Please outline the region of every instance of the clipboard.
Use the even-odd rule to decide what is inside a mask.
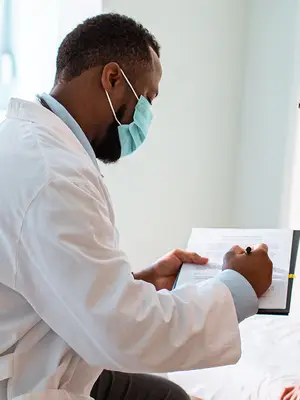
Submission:
[[[288,285],[286,297],[286,307],[283,309],[274,309],[270,308],[266,309],[262,308],[259,309],[257,315],[275,315],[288,316],[290,311],[291,305],[293,286],[294,281],[296,277],[295,273],[300,244],[300,230],[294,230],[292,236],[291,250],[290,259],[290,264],[288,274]],[[180,270],[173,285],[173,289],[175,289],[177,285],[180,274]]]
[[[288,316],[290,311],[292,297],[293,285],[296,276],[295,275],[296,265],[298,256],[300,236],[300,230],[294,230],[293,233],[290,262],[289,275],[287,294],[287,300],[285,309],[259,309],[257,315],[277,315]]]

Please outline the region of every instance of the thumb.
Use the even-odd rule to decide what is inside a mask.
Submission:
[[[254,251],[258,250],[262,250],[267,253],[268,253],[268,246],[266,244],[262,243],[254,246]]]

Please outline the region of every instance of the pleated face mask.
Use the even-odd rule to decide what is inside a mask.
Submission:
[[[152,121],[153,116],[152,112],[151,105],[147,99],[143,96],[138,97],[133,87],[122,69],[121,72],[123,74],[124,78],[131,89],[137,100],[133,117],[133,121],[129,124],[121,124],[117,117],[109,95],[106,90],[106,95],[113,114],[115,119],[118,124],[118,133],[120,141],[121,149],[121,157],[129,155],[139,148],[144,141],[148,133],[150,125]]]

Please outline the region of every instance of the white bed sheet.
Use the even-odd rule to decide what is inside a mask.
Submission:
[[[256,316],[241,324],[241,330],[243,354],[241,359],[237,365],[233,366],[197,371],[172,373],[167,376],[187,390],[189,394],[202,397],[206,400],[274,400],[279,399],[283,388],[294,384],[300,384],[300,280],[294,284],[291,313],[288,317],[270,316]]]

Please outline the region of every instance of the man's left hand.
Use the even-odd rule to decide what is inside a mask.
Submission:
[[[208,259],[200,256],[193,252],[188,252],[181,250],[175,250],[160,259],[150,268],[135,274],[134,275],[135,279],[142,280],[153,284],[156,288],[156,290],[166,289],[168,290],[172,290],[174,284],[177,276],[181,267],[183,263],[187,263],[201,265],[205,265],[208,261]]]

